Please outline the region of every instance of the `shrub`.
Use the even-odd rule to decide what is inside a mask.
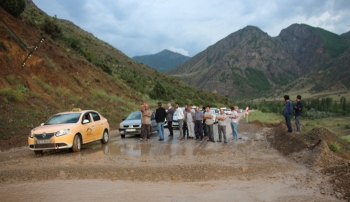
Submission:
[[[26,5],[25,0],[1,0],[0,3],[0,7],[1,7],[13,16],[16,17],[18,17],[24,10]]]
[[[341,148],[339,144],[336,142],[332,143],[329,145],[330,150],[332,150],[334,152],[340,152]]]
[[[11,88],[4,88],[0,90],[0,94],[3,98],[4,100],[6,97],[6,100],[11,101],[16,101],[20,102],[25,100],[25,97],[26,95],[22,93],[21,92],[16,90],[12,90]]]
[[[16,86],[17,91],[21,92],[22,93],[26,93],[30,90],[24,86],[20,84],[19,84],[17,85]]]
[[[342,139],[347,142],[350,143],[350,137],[348,136],[343,136]]]
[[[58,23],[58,22],[56,15],[54,18],[48,17],[45,18],[43,26],[43,31],[44,29],[45,33],[51,35],[52,38],[55,39],[61,36],[62,35],[62,31],[61,28]]]

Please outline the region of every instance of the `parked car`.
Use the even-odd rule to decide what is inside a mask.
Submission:
[[[28,143],[29,149],[34,151],[37,154],[41,154],[45,150],[63,149],[70,148],[75,152],[80,151],[83,144],[99,140],[104,144],[109,141],[109,121],[96,111],[90,110],[81,110],[80,108],[76,108],[71,111],[55,114],[40,126],[33,129],[31,131],[28,138]]]
[[[141,133],[141,111],[134,111],[125,119],[121,122],[119,128],[119,132],[122,138],[125,138],[126,135],[140,135]],[[155,112],[152,112],[151,121],[151,133],[158,130],[157,128],[157,124],[155,118]]]
[[[173,115],[172,127],[174,128],[178,128],[179,127],[178,124],[178,120],[176,110]],[[165,118],[164,127],[168,127],[168,122]]]
[[[224,111],[226,115],[231,115],[232,113],[231,109],[227,108],[224,108]]]

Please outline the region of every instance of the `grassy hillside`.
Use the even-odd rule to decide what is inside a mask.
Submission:
[[[229,105],[229,97],[210,93],[190,86],[173,77],[166,75],[134,61],[118,50],[68,21],[49,17],[43,12],[34,7],[27,7],[19,18],[13,17],[0,8],[0,17],[5,21],[0,23],[0,63],[2,71],[0,73],[0,138],[5,139],[16,137],[24,137],[18,144],[22,144],[30,129],[45,121],[54,113],[70,110],[74,107],[97,110],[107,117],[113,129],[117,128],[120,121],[131,111],[136,110],[142,101],[148,101],[154,110],[157,101],[169,102],[190,103],[197,105]],[[28,54],[32,52],[31,56],[26,60]],[[39,43],[43,37],[43,42]]]

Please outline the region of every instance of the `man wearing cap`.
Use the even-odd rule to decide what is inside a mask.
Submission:
[[[158,102],[158,109],[156,110],[155,119],[157,123],[159,139],[157,140],[162,141],[164,140],[164,123],[166,116],[166,112],[164,108],[162,107],[162,103],[160,102]]]

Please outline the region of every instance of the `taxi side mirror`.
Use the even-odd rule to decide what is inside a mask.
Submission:
[[[87,119],[84,119],[83,122],[83,124],[91,122]]]
[[[46,123],[41,123],[40,125],[42,126]]]

